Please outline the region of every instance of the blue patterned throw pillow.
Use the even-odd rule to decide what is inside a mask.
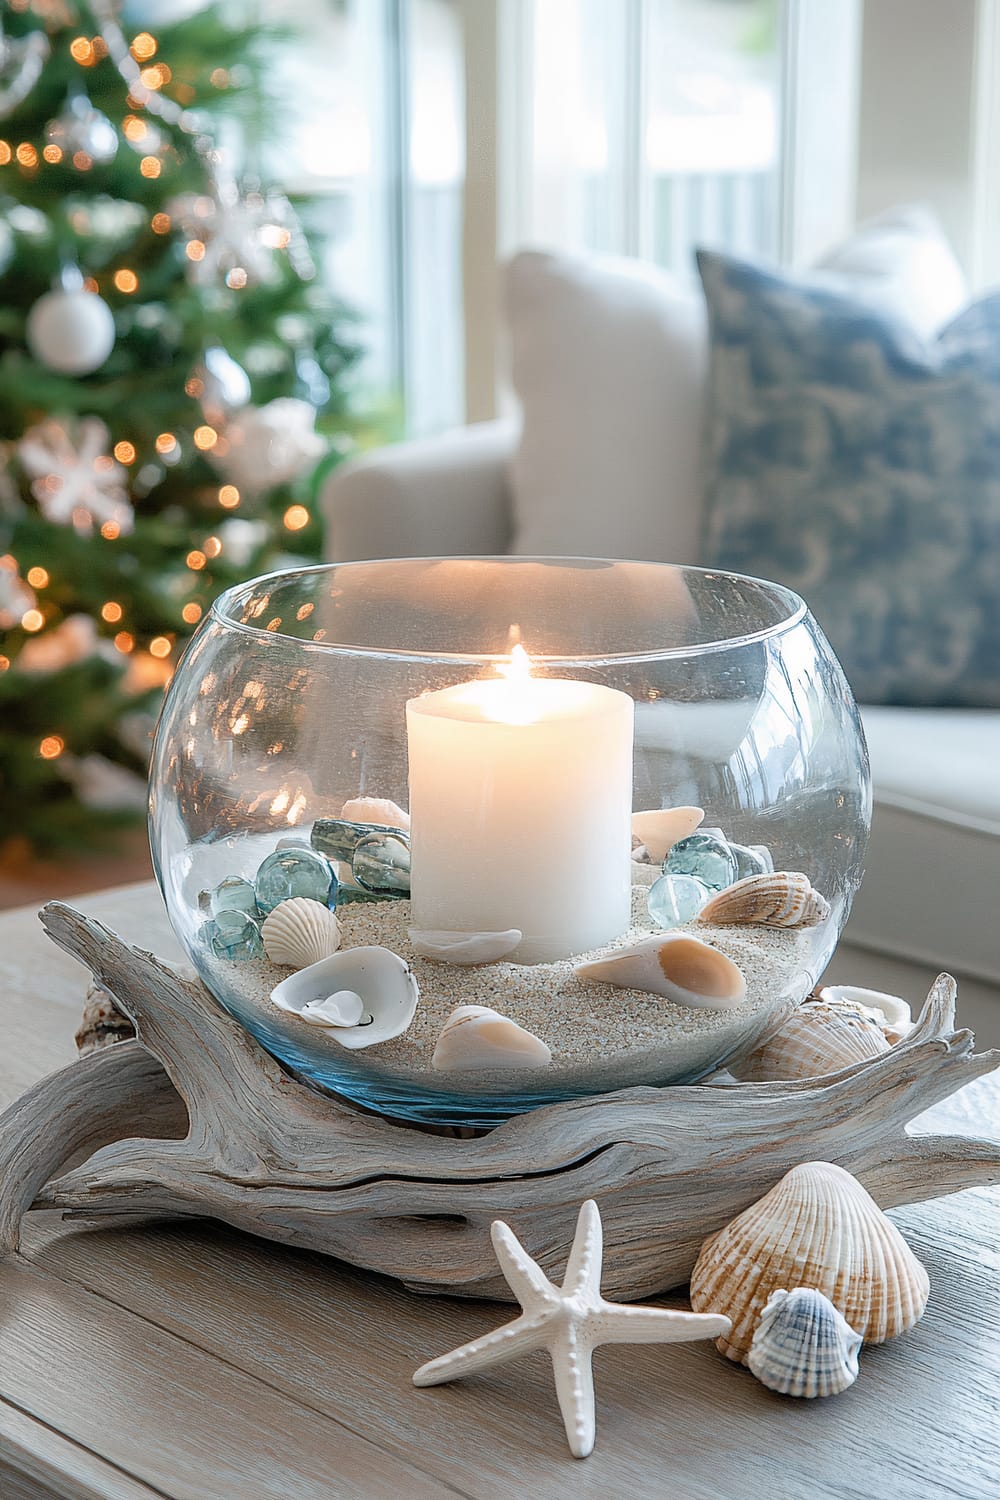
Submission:
[[[713,566],[775,579],[802,593],[837,651],[857,698],[871,703],[1000,707],[1000,292],[972,304],[930,344],[902,323],[815,281],[785,275],[703,251],[698,259],[709,308],[712,350],[705,558]]]

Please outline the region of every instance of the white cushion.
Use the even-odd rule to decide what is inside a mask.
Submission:
[[[507,263],[505,279],[514,385],[522,408],[523,437],[511,465],[515,552],[524,555],[572,554],[681,562],[698,561],[701,524],[700,456],[708,356],[706,314],[700,288],[647,264],[623,260],[525,250]],[[931,214],[920,207],[895,210],[863,225],[851,239],[825,257],[817,269],[834,286],[893,310],[923,334],[935,331],[958,311],[967,296],[962,272]]]
[[[997,919],[996,894],[1000,886],[1000,712],[868,706],[861,709],[871,756],[874,799],[872,835],[864,880],[845,935],[853,943],[996,981],[1000,979],[1000,924]]]

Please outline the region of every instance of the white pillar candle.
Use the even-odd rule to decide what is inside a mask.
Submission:
[[[470,681],[410,700],[407,705],[413,920],[417,928],[477,932],[520,929],[524,939],[511,958],[524,963],[545,962],[591,950],[619,936],[630,924],[633,701],[627,694],[598,684],[566,679],[533,678],[523,649],[515,646],[512,664],[500,678]]]

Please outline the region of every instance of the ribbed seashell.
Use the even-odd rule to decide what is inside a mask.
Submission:
[[[746,980],[740,969],[717,949],[692,936],[671,933],[656,935],[620,949],[603,958],[575,966],[576,977],[586,982],[603,983],[665,997],[682,1006],[723,1010],[738,1007],[746,996]]]
[[[906,1037],[913,1028],[914,1024],[909,1004],[901,998],[855,986],[841,985],[823,987],[819,992],[820,998],[830,1005],[851,1006],[871,1016],[881,1028],[890,1044],[894,1044]]]
[[[732,1330],[717,1341],[720,1352],[737,1362],[746,1364],[759,1318],[774,1291],[805,1286],[824,1293],[865,1342],[877,1343],[898,1335],[916,1323],[925,1309],[929,1290],[928,1275],[899,1232],[858,1181],[838,1165],[812,1161],[793,1168],[767,1194],[703,1244],[691,1278],[690,1297],[694,1310],[719,1312],[732,1318]]]
[[[288,977],[271,991],[271,1000],[278,1008],[302,1016],[307,1006],[312,1008],[315,1024],[323,1002],[335,997],[341,1007],[345,991],[361,999],[363,1014],[360,1023],[347,1027],[335,1024],[328,1034],[347,1049],[366,1048],[404,1033],[412,1021],[419,996],[417,983],[406,963],[392,951],[380,946],[359,946],[336,952]]]
[[[809,1399],[837,1394],[852,1385],[858,1376],[858,1352],[863,1341],[827,1297],[812,1288],[796,1288],[791,1291],[777,1290],[772,1293],[754,1333],[747,1361],[749,1368],[762,1384],[778,1393]]]
[[[635,812],[632,816],[632,836],[645,849],[648,861],[660,865],[675,842],[690,835],[703,821],[705,814],[703,809],[691,806],[676,807]]]
[[[410,814],[390,799],[365,796],[348,800],[342,807],[340,815],[341,819],[356,823],[403,829],[408,832],[410,828]]]
[[[545,1067],[551,1062],[551,1051],[543,1041],[525,1028],[491,1008],[477,1005],[460,1005],[454,1010],[443,1025],[432,1058],[432,1067],[444,1071],[470,1071],[533,1069]]]
[[[891,1046],[879,1023],[860,1008],[809,1000],[799,1006],[782,1026],[751,1052],[728,1061],[726,1067],[741,1082],[765,1082],[819,1077],[884,1054]]]
[[[300,969],[315,963],[337,951],[340,941],[339,927],[335,914],[320,902],[302,897],[293,897],[279,903],[263,921],[261,931],[266,955],[271,962]]]
[[[699,921],[723,925],[748,923],[777,927],[816,926],[825,921],[830,913],[829,902],[813,888],[807,876],[800,872],[779,871],[768,874],[753,875],[737,881],[714,896],[699,914]]]
[[[408,934],[415,952],[421,956],[452,965],[469,966],[494,962],[515,950],[522,940],[522,930],[513,929],[497,932],[470,932],[435,930],[425,930],[410,928]]]

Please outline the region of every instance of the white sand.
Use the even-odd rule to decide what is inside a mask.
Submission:
[[[427,1087],[469,1093],[516,1087],[591,1089],[663,1083],[702,1075],[762,1032],[774,1012],[787,1010],[811,988],[815,929],[779,929],[688,924],[674,931],[690,933],[713,945],[739,966],[747,980],[747,997],[738,1009],[724,1011],[680,1006],[662,997],[602,984],[581,983],[574,974],[574,964],[597,953],[554,963],[527,966],[504,962],[470,968],[447,965],[414,954],[406,931],[412,920],[408,901],[349,905],[338,910],[343,948],[372,944],[388,947],[409,963],[421,991],[414,1020],[404,1035],[366,1049],[347,1052],[336,1041],[334,1032],[311,1026],[271,1005],[270,990],[291,971],[262,960],[232,963],[208,958],[206,976],[223,998],[228,990],[234,1000],[315,1053],[329,1052],[331,1064],[350,1063]],[[487,1005],[515,1020],[549,1044],[553,1062],[545,1069],[514,1072],[443,1072],[431,1068],[431,1057],[443,1023],[458,1004]],[[603,955],[656,931],[647,913],[645,884],[633,889],[633,926],[623,937],[599,951]]]

